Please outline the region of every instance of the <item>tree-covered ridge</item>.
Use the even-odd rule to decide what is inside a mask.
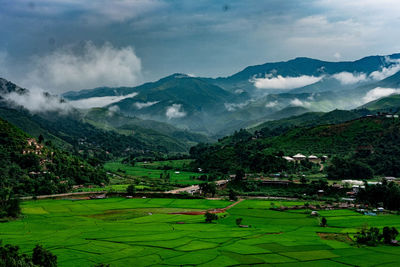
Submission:
[[[108,180],[101,166],[97,166],[94,161],[90,164],[78,157],[53,147],[48,141],[45,145],[42,135],[38,140],[30,137],[21,130],[0,118],[0,166],[1,188],[10,190],[13,194],[20,195],[33,195],[57,193],[65,192],[76,184],[100,184]]]
[[[231,136],[221,139],[218,143],[210,145],[199,145],[191,149],[191,154],[196,160],[197,166],[209,171],[214,170],[233,173],[237,168],[242,168],[252,172],[267,172],[287,170],[291,168],[291,164],[282,159],[283,155],[291,156],[300,153],[307,155],[327,155],[345,158],[347,162],[359,161],[347,166],[358,166],[362,169],[367,166],[373,169],[377,174],[400,176],[400,162],[396,159],[400,157],[400,150],[398,146],[400,139],[400,121],[395,118],[387,118],[383,116],[368,116],[343,123],[310,127],[297,127],[283,130],[279,128],[270,130],[258,131],[252,134],[244,130],[237,132]]]

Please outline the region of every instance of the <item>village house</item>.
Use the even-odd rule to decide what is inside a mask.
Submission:
[[[311,162],[315,163],[319,163],[321,161],[318,157],[314,155],[310,155],[309,157],[308,155],[308,160]]]
[[[22,152],[22,154],[26,154],[31,153],[38,155],[41,155],[42,153],[43,145],[37,143],[36,139],[32,138],[28,138],[30,139],[27,139],[28,148],[24,149]]]
[[[293,162],[296,160],[291,157],[287,156],[283,156],[282,158],[289,162]]]
[[[303,155],[299,153],[295,155],[292,157],[295,161],[301,161],[306,159],[306,156]]]

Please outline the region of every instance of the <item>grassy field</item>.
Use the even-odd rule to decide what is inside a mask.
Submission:
[[[159,179],[161,174],[167,172],[170,176],[170,182],[173,183],[185,185],[190,185],[202,183],[203,182],[195,179],[191,179],[191,177],[199,177],[202,173],[189,172],[185,171],[177,171],[182,168],[183,168],[184,164],[188,164],[190,160],[176,160],[172,161],[160,161],[156,162],[148,163],[139,162],[132,166],[118,162],[109,162],[104,165],[105,169],[112,172],[117,173],[121,173],[121,169],[124,174],[134,177],[150,179]],[[165,171],[161,169],[157,169],[163,166],[168,166],[173,169]]]
[[[24,252],[30,251],[35,244],[40,243],[57,255],[60,266],[91,266],[97,263],[107,263],[113,266],[134,266],[165,265],[176,266],[185,265],[218,266],[247,265],[266,263],[277,266],[392,266],[400,265],[400,248],[381,245],[377,247],[357,247],[351,244],[350,237],[364,224],[381,228],[387,225],[400,228],[400,216],[392,215],[366,216],[347,210],[324,211],[320,212],[328,219],[328,227],[320,228],[318,220],[299,210],[283,212],[269,210],[272,202],[259,200],[245,200],[227,211],[216,223],[206,224],[202,215],[186,215],[168,214],[174,212],[213,209],[227,206],[231,202],[216,200],[133,199],[111,198],[113,199],[77,201],[57,200],[30,201],[23,203],[23,218],[15,221],[0,224],[0,238],[5,243],[18,244]],[[242,224],[251,225],[251,228],[240,228],[235,223],[236,218],[243,218]],[[274,205],[290,206],[298,203],[273,201]]]

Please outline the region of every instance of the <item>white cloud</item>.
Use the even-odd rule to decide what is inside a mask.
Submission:
[[[265,107],[268,108],[272,108],[278,105],[278,101],[276,100],[274,101],[273,101],[266,103]]]
[[[238,109],[241,109],[248,105],[250,101],[245,101],[247,102],[239,103],[224,103],[225,108],[229,111],[234,111]]]
[[[254,78],[250,81],[254,83],[254,84],[256,88],[263,89],[291,89],[301,87],[315,83],[319,81],[324,77],[322,76],[318,77],[305,75],[297,77],[284,77],[280,75],[279,75],[276,77],[268,78],[270,77],[262,78]]]
[[[181,118],[185,116],[186,116],[186,111],[185,113],[182,109],[182,105],[180,104],[173,104],[172,106],[168,107],[166,111],[166,117],[167,115],[168,119],[177,118]]]
[[[3,95],[4,99],[18,106],[22,106],[28,110],[33,113],[38,113],[52,111],[58,111],[63,113],[71,110],[71,106],[64,102],[60,102],[60,99],[58,97],[50,95],[41,89],[39,88],[31,88],[28,92],[24,94],[20,94],[13,92],[9,94]]]
[[[339,83],[346,85],[358,83],[367,80],[367,75],[364,73],[355,73],[345,72],[341,72],[333,75],[331,76],[334,78],[339,81],[341,82]]]
[[[114,103],[118,102],[124,99],[129,98],[135,97],[139,93],[133,93],[128,95],[120,96],[112,96],[98,97],[94,97],[83,99],[71,101],[67,102],[70,103],[73,107],[77,108],[86,109],[96,107],[103,107],[108,105]]]
[[[400,71],[400,64],[395,64],[388,67],[384,67],[380,69],[382,70],[372,72],[370,75],[371,78],[375,80],[382,80],[392,75],[393,75],[399,71]]]
[[[135,54],[133,48],[129,46],[120,48],[115,48],[109,42],[99,47],[90,42],[86,42],[81,53],[75,52],[73,47],[65,47],[55,51],[45,56],[33,58],[32,72],[28,73],[27,78],[22,85],[27,87],[36,86],[51,91],[57,91],[74,90],[86,88],[92,88],[100,86],[112,86],[135,85],[141,80],[141,61]]]
[[[384,88],[378,87],[369,91],[363,98],[364,103],[365,103],[376,100],[380,98],[388,96],[394,94],[400,94],[400,89],[390,88]]]
[[[151,102],[135,102],[133,105],[138,109],[140,109],[148,107],[158,103],[160,101],[155,101]]]
[[[111,117],[112,116],[116,113],[118,113],[120,110],[119,106],[113,105],[115,106],[110,106],[108,109],[107,116]]]
[[[292,100],[291,100],[290,104],[293,106],[309,107],[311,104],[309,102],[298,100],[300,99],[296,98]]]

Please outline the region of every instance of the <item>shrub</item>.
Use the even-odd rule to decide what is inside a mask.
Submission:
[[[32,260],[32,262],[36,265],[48,267],[56,267],[57,265],[57,256],[53,254],[52,253],[41,246],[40,245],[36,245],[33,251]]]
[[[127,189],[127,194],[131,196],[132,196],[136,193],[136,189],[134,185],[132,184],[131,184],[127,187],[126,191]]]
[[[218,215],[213,213],[206,212],[205,217],[205,222],[208,223],[212,223],[213,220],[218,220]]]

